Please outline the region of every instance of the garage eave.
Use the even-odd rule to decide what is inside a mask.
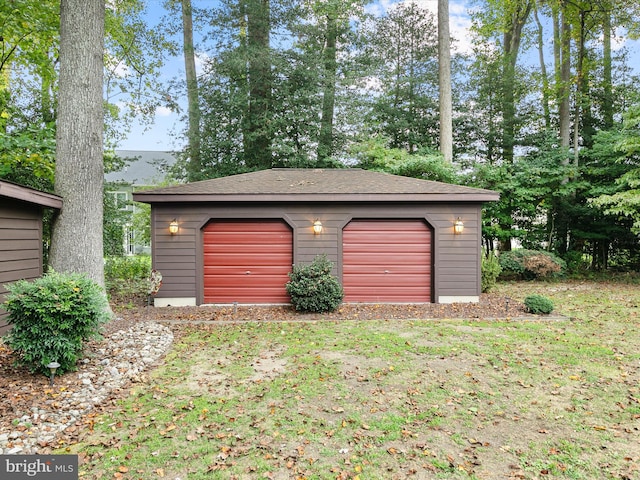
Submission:
[[[152,204],[159,203],[222,203],[269,202],[385,202],[457,202],[480,202],[499,201],[500,195],[496,192],[488,193],[482,191],[477,193],[418,193],[402,194],[394,193],[390,194],[380,193],[357,194],[339,193],[307,194],[180,194],[159,194],[139,192],[133,194],[133,201]]]
[[[8,198],[21,201],[41,207],[46,207],[60,210],[63,206],[63,202],[62,198],[56,195],[44,192],[5,181],[0,181],[0,197]]]

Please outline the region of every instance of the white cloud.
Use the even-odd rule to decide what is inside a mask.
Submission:
[[[463,53],[468,53],[472,52],[471,36],[469,32],[471,25],[471,19],[468,12],[470,8],[468,1],[464,0],[455,1],[449,0],[449,16],[450,34],[454,41],[452,47],[456,52]],[[437,0],[381,0],[368,8],[368,12],[379,16],[385,13],[396,4],[412,2],[429,11],[437,18]]]
[[[174,112],[169,108],[164,106],[161,106],[157,107],[155,112],[156,116],[161,117],[166,117],[171,116]]]

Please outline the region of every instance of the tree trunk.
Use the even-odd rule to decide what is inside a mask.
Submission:
[[[248,0],[246,10],[248,35],[247,39],[248,55],[248,65],[249,105],[243,133],[245,137],[245,164],[252,169],[263,169],[272,167],[272,154],[271,150],[272,138],[270,122],[271,108],[272,82],[270,47],[270,9],[269,0]]]
[[[559,41],[560,48],[559,65],[559,84],[557,85],[559,110],[559,137],[561,146],[569,148],[570,144],[570,103],[571,61],[570,57],[571,45],[571,27],[565,10],[567,6],[563,6],[563,10],[560,12],[561,18],[560,22]],[[566,163],[569,163],[568,157]]]
[[[440,124],[440,150],[444,157],[445,161],[451,162],[453,158],[453,137],[452,114],[452,100],[451,77],[450,54],[449,8],[449,0],[438,0],[438,42],[439,102]]]
[[[202,180],[201,173],[202,168],[201,164],[200,117],[199,99],[198,86],[195,63],[195,56],[193,40],[192,7],[191,0],[182,0],[183,48],[187,91],[188,111],[188,138],[189,162],[187,167],[188,177],[188,181],[193,181]]]
[[[323,99],[322,114],[317,152],[317,161],[321,163],[332,156],[333,152],[333,129],[335,102],[337,63],[337,52],[336,48],[338,31],[337,30],[337,21],[333,13],[329,13],[327,16],[326,39],[323,54],[324,72]]]
[[[516,64],[522,37],[522,31],[532,7],[530,0],[523,4],[517,3],[514,10],[510,15],[509,22],[507,29],[504,34],[503,83],[503,156],[505,163],[513,164],[514,149],[516,130],[516,121],[515,90],[516,86],[515,69]]]
[[[542,79],[542,104],[544,115],[545,126],[548,131],[551,127],[551,120],[549,96],[549,84],[546,67],[544,52],[544,36],[543,28],[538,15],[536,0],[533,5],[533,11],[536,24],[538,29],[537,32],[537,39],[540,67],[540,71]]]
[[[60,17],[60,70],[58,100],[56,146],[55,192],[63,198],[63,209],[54,221],[50,257],[50,265],[58,272],[82,272],[100,285],[104,285],[103,248],[103,80],[103,56],[105,0],[61,0]]]
[[[612,81],[612,66],[611,33],[611,12],[608,7],[603,13],[603,78],[604,90],[603,107],[604,129],[607,130],[613,127],[614,121],[613,104]]]

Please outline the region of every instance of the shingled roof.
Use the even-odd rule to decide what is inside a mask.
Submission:
[[[454,201],[458,202],[469,201],[475,202],[494,201],[499,199],[499,193],[494,191],[406,177],[359,169],[289,169],[283,168],[259,171],[134,193],[134,200],[147,203],[169,202],[266,201]]]

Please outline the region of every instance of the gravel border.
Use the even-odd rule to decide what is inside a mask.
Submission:
[[[50,390],[44,403],[38,406],[32,406],[30,412],[21,412],[11,422],[14,427],[10,432],[0,431],[0,454],[30,454],[43,453],[48,450],[58,434],[77,422],[97,405],[102,403],[115,391],[119,389],[126,383],[140,381],[140,374],[166,353],[173,342],[173,334],[168,327],[154,322],[140,322],[128,328],[126,322],[115,321],[110,332],[106,332],[104,339],[88,349],[71,384],[66,384],[62,387],[56,384]]]

